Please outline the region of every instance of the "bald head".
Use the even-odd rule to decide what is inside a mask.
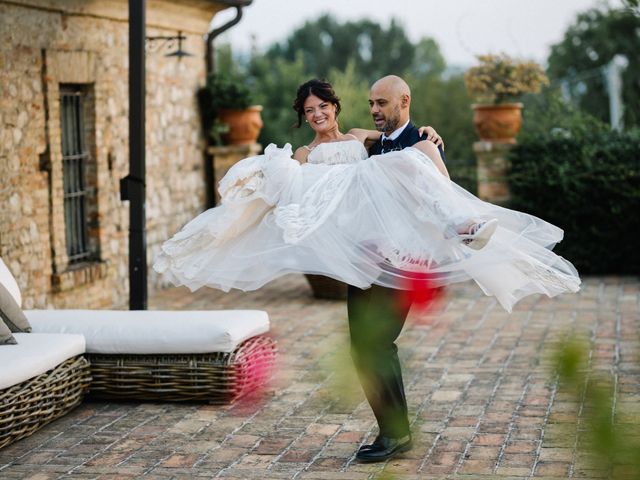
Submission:
[[[410,97],[411,93],[408,85],[401,77],[394,75],[388,75],[378,80],[372,85],[371,90],[383,90],[396,97],[396,98],[400,98],[402,95],[406,95]]]
[[[372,86],[370,90],[369,99],[370,110],[377,130],[389,134],[401,126],[409,120],[409,115],[411,96],[410,88],[406,82],[400,77],[393,75],[388,75],[376,81]]]

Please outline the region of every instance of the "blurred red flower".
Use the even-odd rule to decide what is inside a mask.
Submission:
[[[416,272],[411,274],[404,282],[400,296],[401,300],[405,306],[410,305],[418,309],[422,312],[428,311],[434,307],[436,303],[444,294],[444,287],[438,286],[434,275],[424,272]]]

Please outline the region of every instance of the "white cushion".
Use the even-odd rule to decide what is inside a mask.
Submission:
[[[187,311],[65,310],[24,310],[34,332],[59,333],[76,333],[85,335],[88,353],[121,354],[161,354],[231,352],[242,342],[251,337],[269,331],[269,319],[266,312],[255,310]]]
[[[22,306],[22,300],[21,293],[19,287],[15,278],[10,271],[1,258],[0,259],[0,282],[9,292],[20,307]]]
[[[13,333],[18,343],[14,345],[4,345],[0,347],[0,389],[8,388],[44,373],[69,359],[85,352],[85,338],[81,335],[68,335],[37,333]]]

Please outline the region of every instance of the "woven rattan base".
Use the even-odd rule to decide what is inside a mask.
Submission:
[[[154,355],[122,355],[88,354],[91,365],[92,382],[90,388],[91,397],[104,399],[178,401],[204,401],[217,404],[230,403],[260,387],[270,378],[276,355],[275,342],[268,336],[256,336],[245,341],[232,353]]]
[[[0,448],[22,438],[27,437],[46,424],[62,416],[80,403],[87,389],[91,379],[88,360],[81,356],[77,356],[66,361],[45,373],[21,383],[0,391]]]

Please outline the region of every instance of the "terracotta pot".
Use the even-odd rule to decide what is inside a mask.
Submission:
[[[515,139],[521,127],[522,117],[521,111],[523,106],[523,103],[511,103],[507,104],[476,104],[472,105],[474,112],[473,121],[476,132],[481,140],[491,141],[505,143],[516,143]]]
[[[235,145],[244,145],[256,143],[263,124],[261,117],[262,106],[256,105],[243,110],[225,109],[220,111],[219,116],[219,120],[229,125],[229,132],[223,136],[224,144]]]

